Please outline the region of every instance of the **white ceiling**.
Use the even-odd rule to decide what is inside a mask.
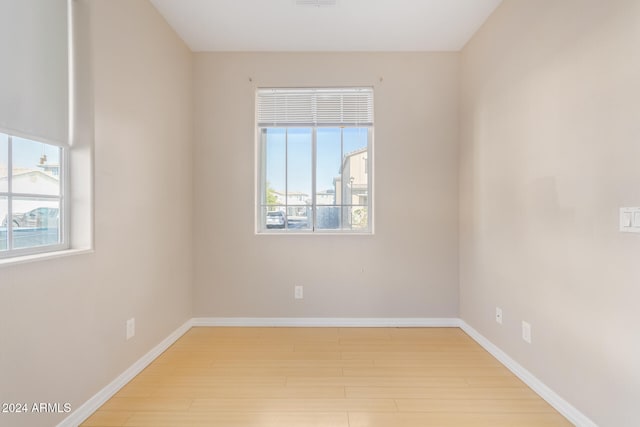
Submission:
[[[502,0],[337,0],[336,6],[297,6],[295,0],[150,0],[193,51],[457,51],[461,49]]]

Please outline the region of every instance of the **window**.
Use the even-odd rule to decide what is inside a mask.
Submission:
[[[350,88],[324,89],[259,89],[257,93],[258,163],[257,232],[326,232],[371,233],[373,229],[372,191],[373,93],[372,88]]]
[[[64,215],[64,148],[10,135],[0,133],[0,258],[64,249],[66,240],[63,233]]]

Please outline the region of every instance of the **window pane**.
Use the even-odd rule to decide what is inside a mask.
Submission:
[[[8,190],[8,136],[0,133],[0,192],[7,192]]]
[[[60,195],[60,154],[61,150],[59,147],[15,137],[12,137],[12,157],[13,161],[12,174],[13,178],[12,185],[12,191],[15,193],[32,194],[53,195]]]
[[[307,230],[311,229],[312,223],[312,209],[310,204],[308,205],[287,205],[287,229]]]
[[[275,205],[269,206],[262,206],[262,228],[264,228],[272,230],[285,229],[287,225],[287,216],[285,210],[286,210],[285,206]]]
[[[32,198],[13,198],[13,214],[11,219],[13,226],[13,248],[16,249],[58,244],[61,243],[60,234],[60,202],[56,200],[52,200]]]
[[[335,128],[260,128],[261,163],[259,223],[258,229],[304,231],[320,230],[369,231],[369,150],[370,136],[368,128]]]
[[[368,128],[345,128],[343,132],[344,144],[344,158],[342,190],[343,200],[342,204],[349,205],[368,205]]]
[[[342,207],[338,206],[317,206],[316,221],[316,228],[319,230],[339,230],[341,227],[340,220]]]
[[[0,251],[4,251],[7,250],[7,241],[8,237],[7,228],[8,201],[6,197],[0,197]]]
[[[368,228],[368,210],[367,206],[353,206],[344,209],[348,214],[348,220],[349,222],[345,224],[345,229],[348,229],[360,231],[367,230]]]
[[[305,128],[288,129],[287,144],[287,205],[310,205],[312,192],[311,188],[312,182],[312,133],[311,129]]]
[[[312,190],[312,130],[308,128],[289,128],[287,138],[287,198],[286,202],[287,206],[287,228],[301,230],[312,228],[311,198]]]
[[[262,132],[263,141],[264,187],[264,191],[262,204],[271,205],[285,203],[286,183],[286,129],[264,129]]]
[[[340,191],[341,145],[341,128],[318,128],[317,133],[316,180],[316,205],[336,205],[336,187]]]

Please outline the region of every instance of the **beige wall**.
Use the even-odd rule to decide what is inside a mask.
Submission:
[[[274,54],[191,54],[146,0],[76,0],[89,11],[92,29],[94,100],[82,113],[85,135],[89,109],[95,112],[95,253],[0,268],[1,401],[71,402],[75,409],[191,316],[250,317],[453,317],[460,316],[601,426],[630,426],[638,423],[640,343],[634,325],[640,324],[638,236],[617,232],[618,207],[640,205],[639,83],[640,5],[636,0],[506,0],[461,53]],[[254,236],[254,91],[257,86],[317,86],[371,85],[375,87],[375,236]],[[17,426],[53,425],[62,415],[32,415],[1,419]],[[520,340],[520,320],[533,324],[533,344]],[[137,336],[125,342],[125,319],[136,316]],[[495,306],[504,309],[504,325],[498,326],[493,320]],[[305,285],[305,300],[292,299],[295,284]]]
[[[638,335],[640,290],[640,235],[618,233],[618,207],[640,205],[640,54],[640,1],[564,0],[524,1],[506,0],[464,49],[461,60],[462,75],[460,193],[461,238],[461,317],[532,372],[537,377],[603,427],[637,426],[640,421],[640,340]],[[520,320],[531,322],[533,343],[528,345],[520,337]],[[504,324],[500,327],[493,319],[496,305],[504,309]]]
[[[191,177],[192,59],[189,51],[147,1],[80,0],[78,6],[88,9],[93,26],[93,48],[95,131],[95,253],[0,268],[0,402],[70,402],[75,409],[106,385],[192,316],[192,245],[191,226],[192,184]],[[64,414],[23,414],[13,417],[2,413],[0,425],[23,426],[51,426],[64,418]],[[125,341],[125,320],[136,317],[137,334],[131,341]]]
[[[458,54],[348,54],[204,53],[195,55],[195,223],[195,316],[258,317],[456,317],[458,313],[457,212]],[[371,85],[375,87],[375,236],[254,236],[255,189],[254,180],[254,91],[257,86],[317,86]],[[293,289],[296,284],[304,285],[304,300],[293,300]]]

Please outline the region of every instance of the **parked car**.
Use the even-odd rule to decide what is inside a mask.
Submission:
[[[38,207],[25,213],[17,213],[13,214],[12,222],[14,227],[34,227],[53,228],[57,228],[59,223],[59,208]],[[7,227],[7,217],[6,215],[2,223],[2,227]]]
[[[286,228],[287,221],[285,213],[281,211],[271,211],[267,213],[266,222],[266,226],[268,229],[277,228]]]

